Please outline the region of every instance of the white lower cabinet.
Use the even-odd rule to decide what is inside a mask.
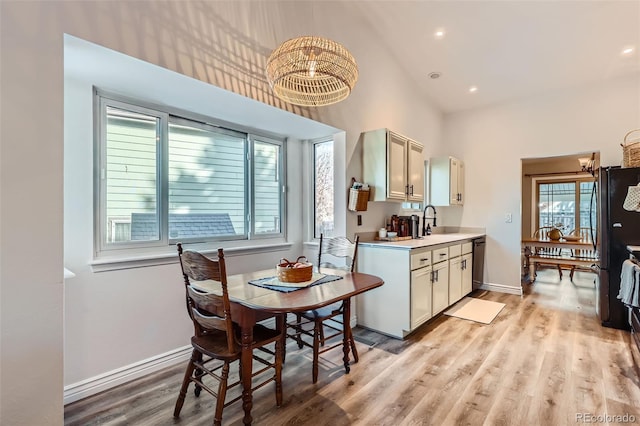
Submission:
[[[403,338],[424,323],[450,306],[450,268],[449,259],[451,246],[455,247],[452,252],[461,264],[457,274],[458,286],[458,293],[464,295],[471,291],[471,259],[466,261],[467,269],[462,268],[465,263],[464,244],[443,244],[410,249],[364,244],[358,247],[358,271],[379,276],[385,281],[383,286],[357,296],[356,307],[357,321],[359,325],[394,337]],[[467,290],[467,278],[469,290]]]
[[[472,291],[472,243],[469,242],[461,244],[449,246],[449,305],[454,304]]]
[[[432,284],[431,280],[432,274],[432,268],[429,266],[411,271],[411,329],[414,329],[432,317]]]
[[[449,306],[449,266],[447,260],[433,265],[433,287],[432,291],[433,295],[432,306],[433,315],[438,314]]]
[[[472,274],[472,253],[468,253],[462,256],[462,277],[461,281],[462,285],[462,296],[466,296],[467,294],[471,293],[473,289]]]
[[[463,262],[461,257],[457,257],[449,260],[449,306],[455,303],[461,299],[463,294],[462,288],[462,284]]]
[[[384,284],[380,287],[364,293],[356,297],[357,324],[394,337],[403,338],[411,331],[411,289],[410,250],[401,250],[385,247],[360,245],[358,249],[358,256],[357,267],[358,271],[378,276],[384,280]]]

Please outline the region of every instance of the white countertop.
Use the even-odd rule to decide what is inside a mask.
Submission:
[[[482,233],[446,233],[442,234],[434,234],[418,239],[414,239],[390,242],[392,241],[361,241],[358,245],[369,247],[379,247],[401,249],[407,250],[443,244],[453,243],[453,242],[473,239],[486,236]]]

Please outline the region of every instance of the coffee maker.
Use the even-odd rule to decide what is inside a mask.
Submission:
[[[405,224],[405,231],[403,236],[409,236],[415,239],[419,237],[419,216],[414,214],[409,216],[399,216],[400,222]]]

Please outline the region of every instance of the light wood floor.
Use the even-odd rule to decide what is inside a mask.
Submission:
[[[560,281],[556,270],[540,271],[536,284],[525,286],[525,297],[489,292],[475,293],[474,297],[506,303],[505,307],[490,326],[445,316],[437,318],[403,342],[361,329],[355,329],[360,360],[346,376],[340,360],[340,350],[328,352],[322,360],[318,384],[312,385],[309,349],[300,350],[290,341],[287,347],[287,359],[283,374],[285,399],[282,407],[276,408],[274,390],[270,385],[254,393],[253,419],[257,425],[522,425],[565,425],[581,423],[577,416],[630,415],[640,424],[640,384],[638,369],[640,356],[631,342],[629,333],[601,327],[595,316],[595,292],[592,274],[578,272],[572,284],[567,277]],[[65,407],[65,425],[207,425],[213,422],[213,398],[204,392],[197,399],[190,388],[180,419],[173,419],[172,413],[184,369],[182,364]],[[223,424],[242,424],[242,408],[239,402],[225,408]],[[597,424],[616,424],[615,418]]]

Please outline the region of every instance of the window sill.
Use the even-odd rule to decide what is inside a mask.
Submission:
[[[177,254],[175,246],[171,246],[172,250],[161,253],[111,256],[93,260],[90,264],[93,273],[118,270],[171,264],[178,262]],[[234,247],[224,248],[225,255],[230,257],[279,251],[288,250],[293,244],[285,241],[281,243],[275,243],[251,246]],[[199,248],[195,246],[188,247],[199,251],[204,254],[216,253],[217,248]]]

